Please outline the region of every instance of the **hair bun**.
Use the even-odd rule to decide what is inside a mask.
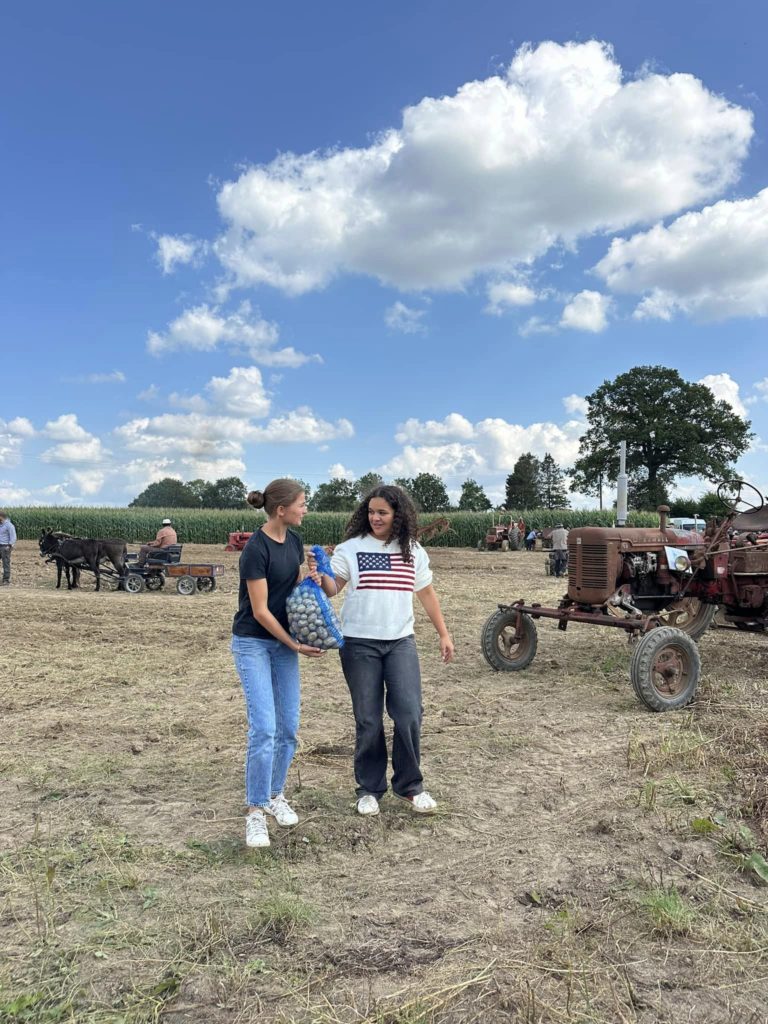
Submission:
[[[265,501],[263,492],[256,490],[250,492],[247,496],[246,500],[249,505],[255,508],[259,509],[264,507]]]

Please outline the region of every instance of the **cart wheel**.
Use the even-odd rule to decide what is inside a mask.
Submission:
[[[521,614],[521,638],[516,636],[517,611],[513,610],[499,610],[488,619],[483,628],[481,639],[481,649],[486,660],[496,671],[518,671],[527,667],[534,658],[537,648],[537,631],[534,623],[528,614]]]
[[[503,552],[508,552],[510,548],[510,544],[508,540],[502,540],[500,545]]]
[[[694,640],[686,633],[679,629],[664,626],[653,629],[640,640],[633,653],[630,664],[630,678],[637,697],[651,710],[659,712],[678,709],[686,706],[694,699],[699,682],[701,665],[698,649]]]
[[[123,587],[126,592],[132,594],[137,594],[143,592],[146,588],[145,580],[142,576],[136,573],[129,572],[125,577]]]
[[[165,577],[161,574],[153,574],[147,577],[146,584],[147,589],[151,591],[158,591],[163,589],[165,581]]]
[[[214,591],[216,587],[216,581],[214,577],[203,577],[205,576],[196,578],[197,590],[201,593],[210,593]]]
[[[193,595],[197,589],[194,577],[187,575],[183,575],[177,578],[176,587],[177,591],[180,595],[187,596]]]

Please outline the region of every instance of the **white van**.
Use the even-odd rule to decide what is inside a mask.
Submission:
[[[687,532],[697,532],[703,534],[706,526],[705,520],[699,517],[690,518],[682,517],[676,517],[669,520],[670,527],[678,531]]]

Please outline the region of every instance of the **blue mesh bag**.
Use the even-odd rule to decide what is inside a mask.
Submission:
[[[339,649],[345,644],[339,621],[329,600],[321,588],[308,576],[290,594],[286,602],[286,607],[290,633],[300,643],[323,649]],[[335,580],[328,555],[321,546],[315,545],[310,549],[316,561],[318,572]]]

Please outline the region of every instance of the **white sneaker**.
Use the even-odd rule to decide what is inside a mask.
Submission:
[[[298,816],[288,803],[282,792],[271,799],[269,803],[264,809],[265,812],[273,816],[279,825],[285,827],[296,825],[299,820]]]
[[[255,810],[248,813],[246,817],[246,845],[251,848],[261,848],[270,846],[270,842],[265,814],[260,810]]]
[[[413,796],[400,797],[409,803],[415,813],[424,814],[434,814],[437,808],[437,803],[428,792],[424,791]]]
[[[371,816],[379,814],[379,804],[377,798],[371,794],[366,794],[358,799],[357,804],[357,812],[362,815]]]

